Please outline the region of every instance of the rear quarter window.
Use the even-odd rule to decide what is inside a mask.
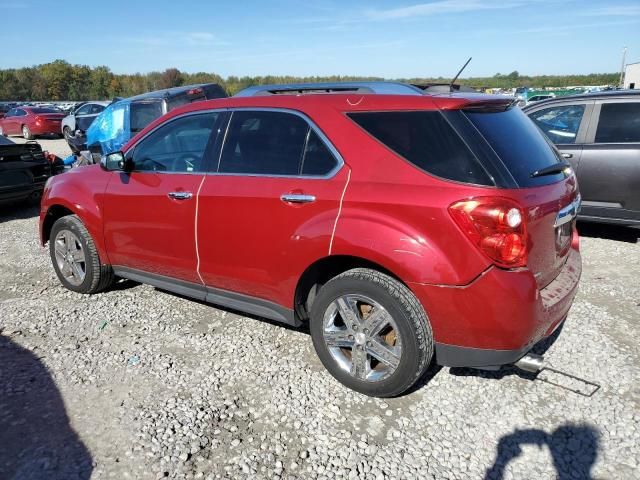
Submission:
[[[467,183],[494,186],[493,181],[459,135],[439,111],[395,111],[391,112],[366,112],[348,113],[349,117],[378,141],[423,171],[445,179]]]
[[[537,126],[517,107],[512,107],[505,111],[497,112],[467,112],[466,115],[493,149],[519,186],[523,188],[538,186],[554,183],[564,179],[566,174],[560,173],[531,178],[533,172],[558,163],[562,161],[554,147]]]

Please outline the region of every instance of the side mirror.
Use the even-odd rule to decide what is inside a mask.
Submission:
[[[110,153],[101,158],[100,164],[102,168],[108,171],[130,171],[131,161],[126,159],[124,155],[121,151]]]

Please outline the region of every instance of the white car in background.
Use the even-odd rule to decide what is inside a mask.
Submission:
[[[111,103],[107,101],[89,101],[78,106],[73,110],[62,120],[61,127],[63,135],[67,138],[73,135],[77,130],[86,131],[98,115]]]

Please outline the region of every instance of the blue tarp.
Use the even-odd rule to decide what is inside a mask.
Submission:
[[[121,150],[131,137],[130,118],[130,106],[131,102],[128,100],[121,100],[110,105],[102,112],[95,119],[86,132],[87,142],[88,147],[98,144],[101,146],[102,154],[107,154]]]

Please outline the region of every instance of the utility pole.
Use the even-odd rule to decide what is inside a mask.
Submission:
[[[623,88],[624,86],[624,80],[625,66],[627,49],[626,45],[623,49],[622,61],[620,75],[619,84],[619,88]]]

